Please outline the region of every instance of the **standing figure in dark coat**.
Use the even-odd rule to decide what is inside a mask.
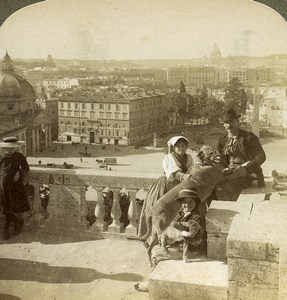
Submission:
[[[16,214],[26,212],[30,210],[30,207],[28,199],[25,193],[23,180],[29,170],[28,164],[24,155],[16,150],[23,144],[14,137],[8,137],[3,139],[3,141],[0,146],[4,151],[4,155],[0,159],[1,181],[1,191],[0,195],[2,211],[5,216],[5,220],[3,236],[4,240],[8,240],[10,236],[9,228],[11,223],[14,223],[14,235],[19,234],[24,222],[21,218],[17,217]]]
[[[226,134],[220,137],[217,146],[217,150],[219,150],[224,157],[223,162],[225,165],[223,172],[224,175],[228,175],[232,174],[235,178],[218,186],[216,189],[216,196],[218,200],[236,201],[241,193],[242,189],[246,188],[251,185],[253,180],[256,179],[259,187],[264,187],[264,177],[260,166],[266,159],[265,153],[261,145],[258,137],[254,133],[240,129],[239,126],[239,119],[241,115],[236,113],[233,109],[229,109],[224,115],[223,118],[224,126],[226,130]]]

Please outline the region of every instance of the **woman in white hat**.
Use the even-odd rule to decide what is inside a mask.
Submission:
[[[17,151],[23,143],[18,141],[16,137],[3,138],[3,142],[0,143],[0,148],[3,149],[4,153],[0,160],[1,180],[1,199],[2,211],[5,216],[5,220],[3,236],[4,240],[8,240],[10,236],[9,228],[11,223],[14,223],[14,235],[19,234],[24,222],[23,220],[17,217],[16,214],[25,212],[30,210],[29,202],[24,189],[23,179],[29,170],[29,167],[25,157],[21,152]]]
[[[165,176],[161,176],[150,188],[144,201],[139,222],[139,235],[145,234],[147,229],[146,222],[146,217],[151,209],[151,208],[156,201],[168,191],[182,181],[188,180],[190,176],[189,173],[194,165],[193,160],[191,155],[186,153],[189,141],[188,139],[183,136],[174,136],[167,142],[168,148],[168,154],[164,158],[162,164],[163,169]]]

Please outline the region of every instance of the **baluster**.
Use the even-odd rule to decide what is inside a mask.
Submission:
[[[122,188],[119,192],[119,199],[121,211],[120,224],[121,222],[124,226],[125,227],[129,224],[128,211],[130,204],[130,194],[126,188]]]
[[[139,219],[138,212],[138,206],[136,202],[135,194],[137,194],[133,191],[130,191],[130,203],[129,207],[128,212],[129,225],[126,227],[125,232],[126,234],[133,235],[137,235],[138,227],[138,217]]]
[[[108,223],[104,222],[104,205],[102,196],[102,192],[101,190],[97,190],[97,202],[95,208],[95,212],[94,212],[96,219],[95,223],[92,226],[93,230],[104,232],[102,231],[107,231],[107,224]]]
[[[138,217],[139,218],[141,214],[141,212],[143,205],[145,199],[147,194],[147,191],[146,191],[142,188],[138,190],[135,196],[135,198],[141,202],[142,203],[141,205],[137,203],[137,207]]]
[[[88,228],[89,227],[89,223],[87,219],[88,213],[88,209],[86,199],[86,186],[80,188],[80,223],[84,228]]]
[[[119,200],[119,191],[113,190],[113,204],[111,212],[111,217],[112,215],[113,220],[112,224],[108,226],[108,231],[112,233],[119,233],[123,232],[123,224],[121,224],[119,220],[121,216],[121,212]]]
[[[31,218],[29,223],[33,226],[40,226],[45,224],[47,220],[47,217],[44,217],[42,214],[42,206],[40,196],[40,183],[35,183],[31,184],[34,186],[34,197],[32,202],[33,204],[30,212]]]
[[[87,189],[85,195],[88,210],[88,214],[87,218],[90,226],[94,223],[96,218],[95,215],[95,208],[97,201],[98,197],[98,193],[96,189],[94,189],[90,184]]]

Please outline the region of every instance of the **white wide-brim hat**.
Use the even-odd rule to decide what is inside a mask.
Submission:
[[[180,139],[184,140],[188,145],[189,141],[186,137],[182,136],[175,136],[173,137],[169,140],[168,140],[167,144],[170,145],[174,146]]]
[[[19,140],[15,137],[5,137],[4,139],[3,137],[3,142],[0,142],[0,148],[17,148],[25,144],[25,142],[23,141],[17,141]]]

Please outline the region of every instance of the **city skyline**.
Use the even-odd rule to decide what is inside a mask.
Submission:
[[[20,9],[9,17],[0,28],[0,51],[4,54],[7,49],[12,58],[20,58],[24,59],[33,58],[46,58],[49,53],[56,59],[126,60],[155,59],[190,59],[208,56],[216,42],[222,52],[222,56],[265,56],[273,54],[287,54],[287,22],[274,10],[257,2],[246,0],[231,0],[227,2],[222,0],[190,1],[183,0],[175,1],[147,1],[143,3],[139,1],[99,1],[85,0],[80,2],[73,0],[48,0]]]

